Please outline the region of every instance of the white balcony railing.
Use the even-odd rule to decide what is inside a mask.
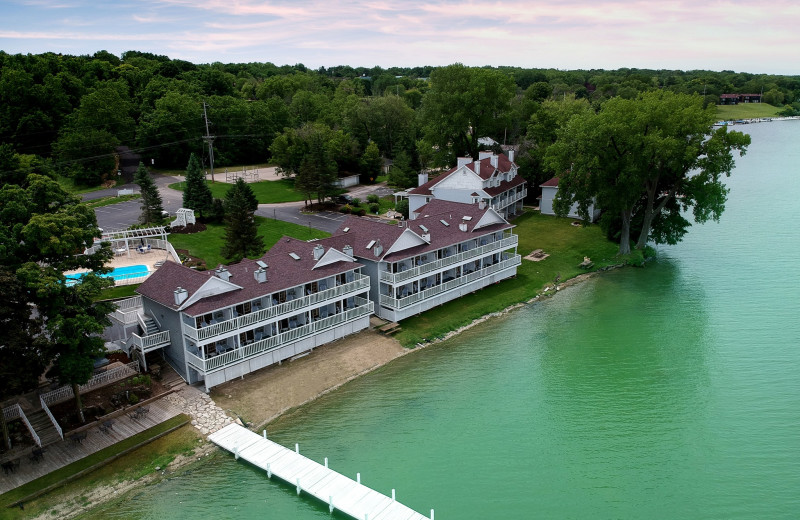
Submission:
[[[323,303],[369,287],[369,277],[356,275],[357,280],[274,306],[269,307],[244,315],[197,329],[188,325],[184,326],[185,335],[189,338],[196,341],[202,341],[240,329],[255,325],[280,315],[319,303]]]
[[[497,241],[444,258],[418,266],[418,267],[397,273],[391,273],[384,271],[380,271],[380,280],[387,283],[396,284],[422,275],[433,271],[440,270],[445,268],[491,252],[508,249],[514,247],[518,244],[518,235],[512,235],[501,240]]]
[[[169,330],[165,330],[157,333],[143,336],[140,336],[136,334],[132,334],[130,340],[130,344],[134,345],[146,353],[148,351],[170,344],[170,339]]]
[[[443,283],[408,296],[399,299],[384,295],[380,295],[380,304],[383,306],[396,309],[401,309],[432,297],[436,295],[483,278],[499,271],[520,265],[521,261],[521,256],[515,254],[506,260]]]
[[[335,315],[315,321],[306,325],[295,328],[274,336],[252,343],[216,356],[204,359],[188,351],[185,352],[188,363],[201,373],[211,372],[293,342],[303,338],[366,315],[372,314],[374,307],[374,303],[364,298],[356,298],[358,306]]]

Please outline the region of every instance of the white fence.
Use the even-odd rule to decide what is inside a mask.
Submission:
[[[18,403],[17,403],[3,409],[3,414],[6,421],[8,421],[16,418],[20,418],[26,426],[37,446],[42,446],[41,441],[38,435],[35,431]]]
[[[139,373],[139,363],[136,361],[95,374],[86,384],[79,385],[79,392],[83,394],[93,389],[107,384]],[[74,397],[74,393],[71,386],[64,386],[55,390],[41,395],[40,398],[44,404],[50,405],[61,402]]]
[[[51,422],[54,426],[62,440],[64,438],[62,429],[49,409],[43,398],[40,395],[40,403],[43,409],[46,413]]]

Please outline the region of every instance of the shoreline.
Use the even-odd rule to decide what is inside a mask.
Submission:
[[[324,383],[303,396],[289,389],[277,402],[267,403],[265,417],[254,421],[247,421],[245,426],[254,431],[260,430],[289,413],[318,399],[338,389],[352,381],[387,365],[393,361],[456,337],[460,334],[494,318],[503,316],[527,305],[552,298],[562,289],[574,286],[610,270],[618,269],[626,264],[617,264],[575,276],[556,285],[550,284],[544,287],[541,292],[531,299],[516,303],[496,312],[489,313],[441,337],[417,344],[411,348],[405,347],[396,339],[382,335],[373,328],[338,340],[319,349],[314,349],[309,356],[279,365],[274,365],[252,374],[248,378],[229,382],[212,390],[212,398],[232,419],[241,418],[241,414],[232,408],[237,400],[246,398],[242,394],[247,394],[247,398],[256,398],[263,407],[265,394],[264,383],[279,386],[286,379],[302,380],[312,378],[311,382]],[[189,471],[197,464],[201,464],[222,452],[195,428],[200,440],[196,443],[194,453],[190,455],[180,455],[162,469],[133,481],[127,480],[97,486],[84,494],[90,504],[75,503],[74,509],[59,512],[63,518],[73,518],[84,515],[102,514],[104,510],[131,493],[161,481],[183,471]],[[335,372],[342,357],[346,357],[355,351],[375,347],[376,343],[382,354],[376,359],[372,357],[362,357],[363,362],[347,373]],[[315,368],[321,365],[333,365],[335,373],[326,380]],[[46,513],[35,518],[50,518]],[[64,503],[75,497],[64,497]]]

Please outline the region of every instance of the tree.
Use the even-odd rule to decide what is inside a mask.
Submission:
[[[703,109],[700,95],[675,94],[668,91],[654,91],[641,94],[634,100],[615,98],[606,102],[597,114],[591,112],[578,114],[559,132],[557,141],[548,149],[548,163],[559,175],[559,189],[553,206],[558,214],[566,214],[571,204],[577,202],[579,212],[584,219],[588,218],[588,206],[594,196],[602,209],[619,215],[621,220],[620,254],[630,253],[631,223],[635,217],[641,217],[642,223],[636,246],[642,250],[650,239],[660,243],[675,243],[681,239],[690,224],[682,215],[691,208],[695,222],[702,223],[710,219],[718,220],[723,212],[727,191],[721,177],[729,175],[734,165],[733,152],[744,154],[751,138],[739,132],[728,132],[726,128],[712,129],[715,118],[714,107]]]
[[[374,182],[377,177],[381,174],[383,163],[383,159],[380,154],[378,147],[373,141],[367,147],[362,156],[360,162],[360,170],[362,178],[368,182]]]
[[[0,403],[8,398],[37,388],[39,377],[44,371],[48,357],[48,349],[42,333],[42,320],[33,313],[28,301],[26,288],[12,271],[0,267],[0,284],[3,288],[3,297],[0,301],[0,328],[3,332],[3,338],[0,342],[0,379],[3,383],[0,387]],[[0,413],[0,429],[2,429],[4,445],[10,450],[11,446],[4,414]]]
[[[52,361],[61,380],[74,385],[85,383],[91,375],[92,362],[102,350],[103,342],[97,336],[108,323],[107,315],[112,309],[110,304],[94,303],[103,288],[113,285],[113,280],[97,276],[110,270],[103,266],[112,256],[109,244],[105,243],[93,254],[77,254],[92,246],[99,232],[94,211],[69,194],[54,179],[31,173],[22,184],[4,184],[0,190],[0,263],[8,273],[4,276],[17,278],[4,285],[8,305],[15,305],[17,328],[4,328],[12,333],[0,352],[4,372],[8,363],[13,363],[19,372],[19,388],[38,380],[37,368]],[[68,287],[63,272],[72,269],[90,270],[82,282]],[[38,317],[31,322],[30,308],[35,308]],[[76,392],[76,401],[80,412],[80,397]],[[14,354],[11,360],[5,356]]]
[[[500,137],[506,124],[511,100],[516,90],[513,79],[502,71],[485,68],[468,68],[461,64],[455,64],[434,70],[430,77],[430,89],[423,99],[420,116],[424,140],[439,151],[437,159],[440,164],[452,164],[457,156],[469,155],[474,159],[478,159],[478,138],[486,136]]]
[[[134,178],[134,182],[140,186],[142,201],[142,213],[140,218],[141,224],[157,223],[162,221],[163,205],[161,196],[155,183],[142,162],[140,163]]]
[[[273,159],[279,166],[279,172],[284,175],[294,177],[298,189],[305,194],[308,200],[315,193],[320,203],[333,194],[334,186],[340,166],[334,158],[338,156],[343,163],[353,153],[354,141],[342,132],[332,130],[324,124],[306,124],[299,129],[289,129],[275,139],[270,149],[273,155]]]
[[[388,178],[388,183],[392,186],[403,189],[414,187],[418,180],[411,165],[411,160],[407,153],[400,151],[395,157],[389,171]]]
[[[242,178],[238,178],[227,192],[224,200],[225,218],[225,244],[222,250],[222,255],[227,258],[238,260],[246,256],[262,254],[264,250],[263,237],[258,235],[258,227],[255,221],[254,214],[258,207],[258,202],[251,188]]]
[[[201,217],[212,209],[213,197],[209,187],[207,186],[205,175],[195,154],[191,153],[187,167],[185,177],[185,188],[183,194],[183,207],[194,210],[199,212]]]

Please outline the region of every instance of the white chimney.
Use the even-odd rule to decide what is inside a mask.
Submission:
[[[180,306],[188,297],[188,291],[179,286],[174,292],[174,300],[176,306]]]
[[[480,175],[481,168],[480,161],[476,161],[478,160],[474,161],[473,168],[474,172]]]
[[[265,268],[260,268],[254,271],[254,276],[255,280],[259,283],[265,283],[267,280],[267,272]]]
[[[378,240],[376,244],[374,246],[373,251],[375,256],[378,257],[382,254],[383,250],[383,246],[381,244],[379,240]]]
[[[490,151],[479,151],[479,160],[482,160],[487,158],[492,157],[493,153]]]
[[[463,221],[459,224],[459,228],[462,232],[466,232],[468,228],[467,223]]]
[[[480,209],[482,210],[486,208],[486,203],[485,199],[481,199],[478,204],[479,208]]]
[[[427,172],[420,172],[418,175],[418,186],[421,186],[429,181]]]
[[[514,150],[509,150],[508,153],[508,157],[511,162],[514,162],[514,157],[515,153]]]
[[[457,158],[457,168],[459,168],[463,166],[465,166],[471,162],[472,162],[472,158],[470,157],[461,157]]]
[[[224,267],[218,267],[215,273],[220,279],[227,281],[229,281],[229,280],[231,276],[229,271]]]
[[[350,257],[353,257],[353,248],[352,246],[348,244],[343,247],[342,252],[346,255]]]
[[[324,252],[324,248],[321,244],[317,244],[314,248],[313,250],[313,254],[314,260],[318,260],[323,256]]]
[[[497,168],[498,166],[498,156],[494,154],[493,153],[490,157],[490,161],[493,167]]]

